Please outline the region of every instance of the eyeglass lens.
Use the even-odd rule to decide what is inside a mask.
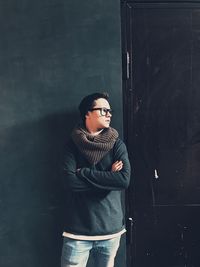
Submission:
[[[111,115],[112,111],[111,109],[102,108],[101,110],[100,108],[101,115],[104,116],[108,114],[109,112]]]

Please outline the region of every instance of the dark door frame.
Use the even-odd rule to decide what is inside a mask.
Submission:
[[[132,61],[132,56],[131,37],[132,39],[131,23],[127,23],[131,21],[131,11],[132,7],[127,2],[122,0],[121,3],[121,22],[122,44],[122,76],[123,98],[123,113],[124,135],[124,139],[128,149],[131,166],[132,164],[133,153],[129,148],[132,142],[132,138],[134,135],[134,124],[132,123],[134,120],[134,89],[132,73],[133,68]],[[126,193],[125,200],[126,204],[127,232],[127,236],[126,257],[127,267],[130,267],[134,265],[135,251],[135,245],[133,237],[135,233],[134,214],[133,206],[131,202],[132,202],[130,196],[135,196],[134,192],[133,179],[131,179],[131,183]]]

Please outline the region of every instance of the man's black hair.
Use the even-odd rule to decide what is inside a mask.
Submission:
[[[103,98],[107,100],[108,100],[109,96],[108,93],[94,93],[92,94],[91,94],[87,96],[85,96],[82,100],[79,105],[79,109],[80,115],[84,123],[85,121],[85,116],[89,110],[91,110],[95,105],[95,100],[100,99],[98,98]]]

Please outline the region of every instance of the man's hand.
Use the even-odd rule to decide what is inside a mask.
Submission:
[[[113,163],[112,166],[112,171],[115,172],[120,171],[123,167],[123,162],[121,161],[117,161]]]

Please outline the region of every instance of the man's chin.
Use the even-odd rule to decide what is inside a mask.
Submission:
[[[110,123],[109,125],[105,125],[104,128],[105,129],[109,128],[110,127]]]
[[[99,131],[105,129],[107,129],[111,126],[109,125],[105,125],[98,129]]]

